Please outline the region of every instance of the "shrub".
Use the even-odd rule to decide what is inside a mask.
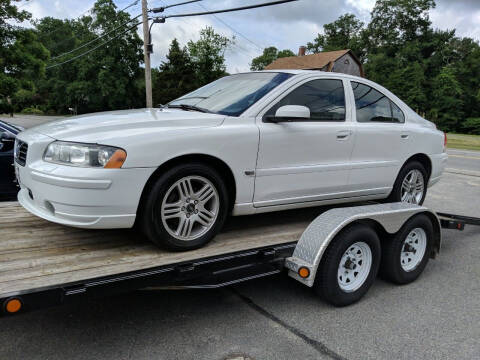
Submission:
[[[469,118],[462,124],[462,128],[465,129],[465,130],[467,134],[471,134],[480,135],[480,118]]]
[[[44,113],[39,109],[35,107],[26,107],[28,108],[24,108],[21,112],[22,114],[39,115],[43,115]]]

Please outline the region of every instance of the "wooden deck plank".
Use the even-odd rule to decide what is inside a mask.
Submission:
[[[36,288],[46,287],[127,272],[225,254],[265,246],[269,246],[297,240],[310,221],[318,214],[318,210],[310,209],[276,215],[258,215],[254,217],[236,218],[228,222],[223,232],[204,248],[188,252],[169,252],[158,248],[146,241],[136,231],[92,230],[82,230],[51,223],[31,215],[16,203],[0,204],[0,297],[10,294]]]

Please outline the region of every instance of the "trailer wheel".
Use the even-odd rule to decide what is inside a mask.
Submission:
[[[228,202],[228,194],[225,184],[220,176],[214,169],[199,163],[193,163],[179,165],[165,172],[154,184],[145,202],[142,220],[142,228],[147,238],[157,245],[171,250],[184,251],[198,248],[209,242],[221,229],[227,216]]]
[[[423,214],[415,216],[405,223],[398,233],[388,240],[382,245],[382,261],[380,270],[382,277],[395,283],[400,284],[407,284],[412,282],[418,278],[425,268],[429,259],[433,243],[434,232],[432,223],[429,217]]]
[[[347,306],[357,301],[364,296],[373,283],[377,275],[380,263],[381,250],[379,238],[374,230],[366,225],[360,224],[356,224],[349,227],[338,234],[327,249],[318,268],[314,286],[315,291],[324,299],[328,302],[336,306]]]

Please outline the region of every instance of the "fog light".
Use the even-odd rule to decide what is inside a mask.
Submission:
[[[306,267],[301,267],[298,269],[298,273],[300,277],[304,279],[308,278],[310,274],[310,270]]]

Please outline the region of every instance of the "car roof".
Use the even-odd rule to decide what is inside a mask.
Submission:
[[[334,76],[339,78],[343,78],[353,80],[368,82],[369,80],[365,78],[347,74],[334,72],[328,72],[317,70],[303,70],[281,69],[276,69],[274,70],[265,70],[245,72],[238,73],[238,74],[259,73],[285,73],[295,75],[318,75],[318,74]],[[236,75],[235,73],[231,75]]]

